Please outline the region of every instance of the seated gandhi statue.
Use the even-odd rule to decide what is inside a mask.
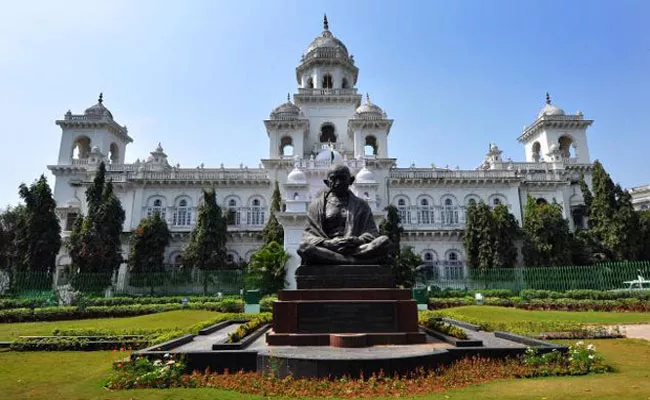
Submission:
[[[367,202],[353,194],[348,187],[355,181],[347,166],[341,165],[333,165],[329,170],[325,184],[329,188],[310,203],[308,211],[308,221],[298,252],[302,259],[302,265],[344,265],[357,264],[361,265],[376,264],[389,264],[393,246],[388,236],[380,236],[370,208]]]

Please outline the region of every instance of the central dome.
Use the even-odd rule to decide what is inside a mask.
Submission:
[[[324,29],[321,35],[317,37],[312,41],[307,49],[306,54],[308,54],[318,49],[331,49],[335,51],[338,50],[342,51],[345,57],[348,57],[348,51],[345,45],[330,32],[328,25],[327,17],[325,15],[324,20]]]
[[[541,118],[545,115],[550,116],[564,116],[565,114],[564,110],[559,107],[555,105],[551,104],[551,101],[549,93],[546,93],[546,103],[544,107],[542,108],[538,114],[537,118]]]
[[[86,109],[84,113],[87,117],[94,118],[100,119],[104,116],[110,117],[108,118],[113,119],[112,113],[103,105],[103,93],[100,93],[98,103]]]

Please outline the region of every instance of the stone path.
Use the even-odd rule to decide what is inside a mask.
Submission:
[[[637,324],[633,325],[618,325],[628,338],[632,338],[650,340],[650,324]]]
[[[174,351],[179,351],[183,352],[192,351],[212,351],[212,345],[216,343],[223,343],[227,338],[229,333],[234,332],[242,323],[234,323],[224,328],[212,333],[208,335],[198,335],[194,337],[193,341],[175,348]]]

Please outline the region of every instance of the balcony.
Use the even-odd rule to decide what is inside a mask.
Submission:
[[[415,206],[397,206],[398,213],[403,228],[409,230],[416,230],[420,229],[424,230],[465,229],[465,217],[466,211],[464,206],[431,206],[427,207]]]

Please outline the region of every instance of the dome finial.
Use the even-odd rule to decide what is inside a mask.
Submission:
[[[325,31],[328,31],[329,30],[328,21],[326,14],[324,14],[323,27]]]
[[[287,102],[291,102],[290,95],[289,91],[287,94]]]
[[[549,104],[550,106],[551,102],[551,98],[549,92],[546,92],[546,104]]]
[[[98,103],[101,104],[103,103],[103,92],[100,92],[98,100]]]
[[[369,93],[367,91],[366,95],[366,99],[367,103],[370,103]]]

